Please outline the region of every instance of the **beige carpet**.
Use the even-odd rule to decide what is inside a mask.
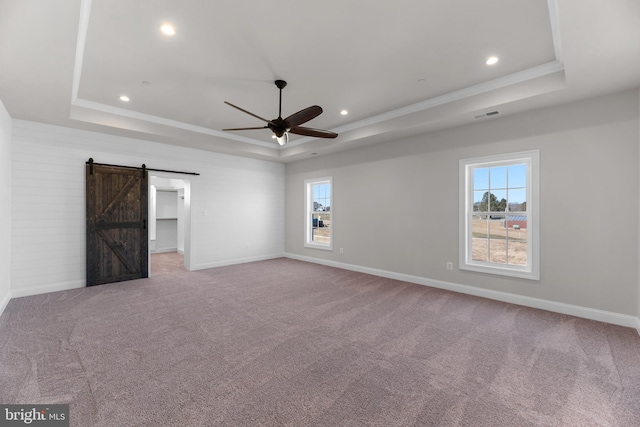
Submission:
[[[151,276],[156,276],[160,274],[174,273],[179,272],[184,272],[188,271],[184,265],[184,259],[183,255],[177,252],[167,252],[165,253],[152,253],[150,257],[151,261]]]
[[[328,267],[286,259],[273,260],[188,273],[159,275],[151,278],[11,300],[0,320],[0,403],[70,403],[71,425],[76,426],[623,426],[640,426],[640,338],[635,330]]]

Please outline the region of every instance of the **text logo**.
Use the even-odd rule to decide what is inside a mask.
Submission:
[[[38,404],[12,405],[0,405],[0,427],[23,426],[48,427],[69,427],[69,404],[42,405]]]

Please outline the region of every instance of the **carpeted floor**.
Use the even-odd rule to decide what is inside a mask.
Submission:
[[[167,252],[163,253],[152,253],[150,256],[150,275],[155,276],[163,274],[188,271],[184,265],[184,256],[177,252]]]
[[[283,258],[195,272],[160,275],[147,279],[13,299],[0,319],[0,403],[70,403],[71,425],[76,426],[504,426],[640,426],[640,338],[635,330],[377,277]]]

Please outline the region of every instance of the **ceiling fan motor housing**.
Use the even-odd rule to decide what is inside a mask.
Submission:
[[[287,122],[283,119],[279,117],[279,118],[270,121],[267,125],[270,130],[277,136],[275,137],[282,137],[282,136],[285,132],[289,131],[289,127]]]

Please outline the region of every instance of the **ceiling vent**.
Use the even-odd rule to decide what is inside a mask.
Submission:
[[[478,119],[482,118],[495,116],[501,113],[497,110],[495,110],[493,111],[488,112],[473,116],[475,118],[473,119]]]

